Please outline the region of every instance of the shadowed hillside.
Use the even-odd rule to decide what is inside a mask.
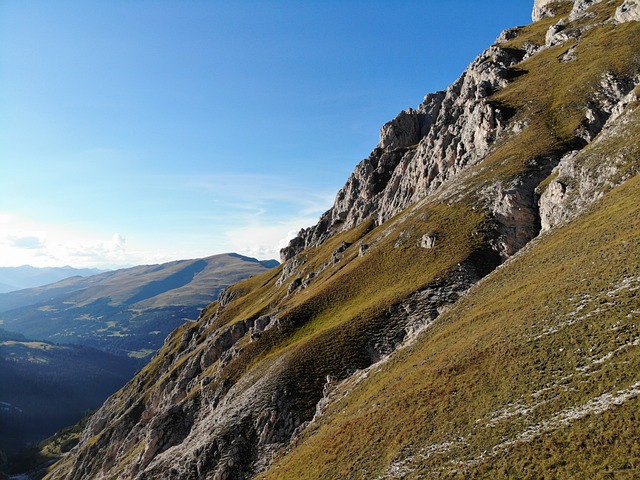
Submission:
[[[19,454],[31,443],[42,440],[61,428],[76,422],[90,410],[94,410],[111,394],[126,383],[135,373],[138,364],[133,359],[118,357],[90,348],[70,345],[57,345],[45,342],[27,340],[20,335],[0,329],[0,450],[7,454],[10,469],[20,467],[16,464]]]

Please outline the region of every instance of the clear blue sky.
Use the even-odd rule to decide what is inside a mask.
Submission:
[[[408,107],[416,107],[427,93],[446,88],[505,28],[529,23],[533,0],[312,1],[44,0],[2,0],[0,8],[0,266],[33,265],[111,266],[161,262],[233,251],[261,258],[278,258],[278,250],[289,234],[316,222],[358,162],[377,145],[380,126]]]

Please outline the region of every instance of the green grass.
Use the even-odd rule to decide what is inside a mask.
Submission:
[[[321,392],[327,374],[344,377],[350,368],[368,365],[371,360],[366,351],[372,336],[393,329],[395,325],[387,325],[380,313],[407,297],[411,293],[445,277],[460,263],[467,261],[485,247],[486,236],[483,229],[486,219],[482,213],[464,205],[435,204],[398,216],[396,220],[370,231],[368,225],[336,237],[320,247],[307,251],[308,260],[302,269],[313,270],[329,260],[333,252],[344,240],[352,244],[343,254],[342,260],[321,272],[308,287],[292,297],[281,296],[280,328],[267,331],[259,339],[244,346],[243,354],[230,363],[219,380],[207,386],[214,391],[222,384],[230,385],[266,358],[286,357],[289,370],[285,375],[299,393],[301,417],[310,415]],[[438,232],[438,242],[433,249],[419,247],[421,236],[429,232]],[[374,245],[372,253],[358,256],[358,242]],[[225,318],[226,308],[220,312],[224,323],[229,323]],[[259,298],[263,292],[248,295]],[[274,288],[267,282],[265,288]],[[279,291],[287,289],[284,284]]]
[[[494,273],[451,310],[412,347],[395,355],[393,360],[375,370],[361,384],[345,387],[351,394],[332,405],[325,419],[311,428],[263,478],[376,478],[394,460],[409,460],[410,473],[401,478],[472,478],[486,471],[486,478],[499,478],[509,467],[513,478],[522,478],[514,472],[519,462],[545,455],[539,444],[548,441],[545,433],[478,463],[484,452],[516,438],[529,427],[551,418],[558,412],[579,406],[604,393],[623,389],[640,380],[640,352],[637,346],[627,345],[640,337],[637,311],[640,304],[634,289],[615,289],[623,279],[636,278],[640,283],[640,205],[640,179],[635,178],[613,192],[591,214],[540,240],[526,253]],[[578,447],[566,447],[575,436],[584,436],[585,425],[593,430],[595,440],[614,437],[616,423],[596,415],[596,421],[583,418],[568,427],[559,426],[550,433],[557,450],[550,457],[566,461],[553,478],[580,478],[581,461],[600,474],[598,463],[590,463],[585,453],[574,460],[571,455]],[[610,467],[638,460],[634,427],[613,447],[602,446],[597,456]],[[529,461],[527,478],[548,478],[549,463]],[[490,427],[486,425],[515,404],[531,410],[525,415],[514,414]],[[635,414],[632,406],[624,406],[629,412],[618,421],[629,423]],[[616,352],[603,363],[593,363],[593,359],[605,358],[609,352]],[[575,312],[585,319],[572,324]],[[634,458],[622,455],[631,448]]]
[[[619,25],[605,24],[596,26],[585,31],[577,43],[575,40],[541,51],[512,68],[525,72],[489,99],[496,104],[516,111],[513,121],[523,121],[528,124],[519,134],[506,134],[498,140],[491,154],[471,171],[476,174],[474,184],[469,186],[472,191],[478,190],[478,185],[485,185],[497,180],[508,181],[530,170],[533,161],[549,158],[557,159],[566,152],[576,148],[580,142],[576,133],[581,126],[590,99],[598,89],[604,73],[610,73],[616,78],[627,78],[640,73],[640,57],[637,46],[640,30],[640,22],[629,22]],[[552,19],[546,19],[520,29],[519,36],[503,45],[514,49],[520,43],[540,34]],[[617,0],[594,5],[590,10],[596,15],[596,19],[590,18],[590,22],[606,20],[621,2]],[[561,61],[561,56],[574,46],[576,59],[568,62]],[[575,24],[567,24],[567,29],[576,28],[587,20],[582,20]]]
[[[640,180],[635,178],[611,192],[588,215],[544,237],[484,281],[443,316],[410,347],[395,353],[391,360],[376,367],[359,384],[354,377],[336,389],[338,395],[319,422],[313,424],[262,478],[295,479],[328,478],[370,479],[386,472],[390,463],[407,468],[403,478],[518,477],[518,471],[537,479],[555,471],[558,478],[571,478],[586,460],[570,444],[574,440],[603,442],[592,469],[634,468],[637,454],[629,442],[638,430],[630,427],[617,443],[608,442],[614,425],[634,423],[634,409],[624,403],[618,416],[608,411],[596,415],[596,422],[582,416],[572,423],[553,426],[529,438],[522,435],[530,427],[552,421],[556,415],[638,382],[639,365],[636,292],[622,283],[640,277]],[[461,177],[469,195],[456,204],[434,203],[409,208],[378,228],[370,221],[299,254],[300,264],[291,277],[279,286],[283,266],[234,284],[228,291],[235,299],[223,307],[216,301],[204,310],[199,321],[178,327],[151,362],[111,400],[111,410],[135,417],[144,404],[152,412],[151,399],[164,393],[183,372],[183,366],[204,352],[224,329],[268,313],[277,316],[280,323],[252,340],[245,336],[236,342],[237,354],[223,366],[217,361],[199,375],[209,382],[184,393],[187,401],[200,401],[228,390],[242,379],[262,378],[268,371],[279,392],[292,392],[290,412],[298,421],[311,418],[329,375],[341,380],[372,363],[372,344],[402,328],[388,312],[417,290],[443,282],[462,264],[472,263],[482,271],[495,266],[486,249],[492,238],[491,219],[473,202],[477,191],[490,183],[526,177],[536,159],[558,157],[576,146],[576,133],[588,102],[605,71],[623,77],[640,71],[637,47],[640,25],[634,21],[621,26],[601,25],[586,31],[579,40],[542,51],[515,67],[526,72],[489,100],[515,110],[515,120],[528,120],[526,129],[500,138],[490,156]],[[506,48],[521,48],[525,42],[540,43],[555,17],[521,29]],[[625,139],[589,147],[591,156],[623,151]],[[117,427],[117,421],[81,448],[95,453]],[[620,1],[592,6],[592,12],[603,19]],[[438,235],[435,247],[427,250],[418,244],[425,233]],[[307,287],[288,292],[292,280],[305,278],[316,275]],[[623,164],[620,179],[637,173],[637,160]],[[575,45],[576,60],[561,63],[560,56]],[[196,334],[197,345],[190,351],[183,339]],[[136,456],[144,442],[133,443],[128,455]],[[557,5],[559,15],[567,15],[570,4]],[[544,175],[539,192],[556,177]],[[334,262],[334,253],[344,244],[349,245]],[[625,467],[620,466],[625,448],[630,454]],[[371,246],[363,256],[358,253],[362,244]],[[562,456],[577,459],[562,463]],[[637,159],[633,149],[625,155]]]

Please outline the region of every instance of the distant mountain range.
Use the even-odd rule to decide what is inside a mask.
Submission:
[[[169,332],[186,321],[197,319],[201,308],[212,302],[229,285],[278,265],[277,260],[262,261],[232,253],[204,258],[129,268],[82,277],[79,270],[59,269],[57,273],[74,271],[76,275],[49,285],[0,294],[0,328],[0,346],[0,479],[5,471],[21,471],[31,460],[25,449],[26,445],[42,440],[61,428],[76,422],[91,409],[95,409],[110,395],[126,383],[161,345]],[[23,272],[39,270],[31,267],[20,267]],[[8,465],[3,465],[3,458],[8,459]]]
[[[85,277],[98,274],[106,271],[94,268],[88,269],[78,269],[66,266],[64,267],[48,267],[40,268],[27,265],[17,267],[0,267],[0,293],[5,293],[23,289],[36,287],[53,283],[70,277],[79,276]]]
[[[106,272],[87,277],[75,276],[49,285],[0,294],[0,325],[8,330],[17,332],[28,338],[66,344],[70,343],[89,346],[118,355],[145,358],[161,346],[168,333],[185,321],[197,319],[201,309],[217,298],[224,288],[240,280],[265,271],[279,263],[274,260],[262,261],[232,253],[217,255],[200,259],[176,261],[164,264],[141,266]]]

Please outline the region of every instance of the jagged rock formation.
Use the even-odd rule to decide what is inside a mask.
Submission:
[[[333,207],[323,215],[317,225],[302,231],[281,253],[282,260],[288,260],[301,250],[321,243],[331,236],[353,228],[372,216],[381,224],[410,205],[434,191],[446,180],[484,157],[500,134],[510,114],[508,109],[491,103],[487,98],[494,92],[506,86],[515,73],[509,68],[525,58],[526,53],[494,45],[477,58],[458,80],[445,91],[427,95],[419,108],[405,110],[381,128],[379,144],[367,159],[360,162],[346,184],[338,193]]]
[[[77,449],[53,468],[49,478],[222,479],[267,478],[494,478],[516,476],[520,467],[538,478],[546,464],[532,460],[527,448],[565,448],[567,468],[582,471],[572,445],[591,441],[577,426],[588,416],[598,439],[611,433],[616,415],[625,426],[620,450],[601,446],[603,463],[618,461],[639,431],[629,402],[640,393],[636,292],[640,284],[638,229],[640,110],[637,99],[640,62],[637,52],[640,24],[619,19],[635,17],[633,2],[616,1],[555,3],[535,1],[535,24],[508,30],[446,91],[428,95],[416,109],[408,109],[382,127],[379,145],[357,167],[317,225],[301,232],[282,253],[284,264],[270,272],[232,286],[197,321],[175,330],[150,365],[93,416]],[[542,433],[558,440],[552,446],[536,447]],[[622,468],[633,471],[639,459],[634,456]],[[608,220],[615,211],[620,221]]]
[[[532,20],[537,21],[542,19],[548,16],[554,16],[554,10],[550,8],[550,4],[554,3],[558,0],[535,0],[533,9],[532,14]],[[562,1],[573,1],[571,0],[559,0]]]

